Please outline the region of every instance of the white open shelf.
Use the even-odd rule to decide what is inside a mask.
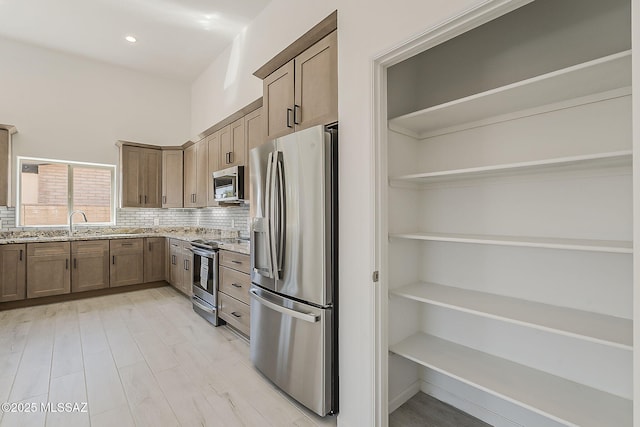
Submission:
[[[632,426],[632,401],[601,391],[531,368],[423,333],[418,333],[390,347],[392,352],[415,362],[518,405],[567,425],[588,427],[615,426]]]
[[[633,350],[633,324],[631,320],[579,310],[470,290],[430,283],[416,283],[392,290],[392,294],[418,301],[485,317],[586,340],[628,350]]]
[[[631,254],[634,249],[631,241],[594,240],[580,239],[554,238],[546,238],[522,236],[505,236],[426,232],[415,232],[413,233],[390,233],[389,237],[395,238],[430,241],[461,243],[525,247],[570,250],[597,252],[619,253],[624,254]]]
[[[513,163],[493,165],[469,168],[439,171],[391,177],[389,182],[431,183],[445,181],[451,181],[509,175],[533,173],[542,173],[558,171],[569,171],[599,168],[626,166],[632,166],[632,151],[628,150],[565,157]]]
[[[420,136],[437,130],[513,112],[630,86],[631,82],[631,51],[626,51],[604,57],[476,94],[394,118],[389,121],[389,127],[399,132]]]

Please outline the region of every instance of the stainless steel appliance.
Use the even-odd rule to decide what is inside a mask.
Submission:
[[[244,166],[235,166],[219,171],[213,172],[213,182],[214,200],[220,202],[229,202],[242,201],[244,198]]]
[[[256,211],[251,224],[252,265],[251,310],[251,359],[256,368],[283,390],[307,407],[322,416],[338,411],[337,313],[337,127],[316,126],[272,141],[250,150],[250,177]]]
[[[225,324],[224,320],[219,319],[217,307],[218,307],[217,295],[218,287],[218,258],[217,245],[215,242],[200,240],[191,242],[192,246],[190,250],[194,254],[193,261],[193,282],[192,289],[193,293],[192,300],[193,308],[197,313],[215,326]]]

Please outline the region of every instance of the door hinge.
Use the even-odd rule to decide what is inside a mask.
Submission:
[[[379,280],[379,271],[374,271],[372,275],[372,279],[374,283],[378,282]]]

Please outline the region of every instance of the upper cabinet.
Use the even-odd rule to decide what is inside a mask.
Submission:
[[[11,138],[12,134],[16,133],[16,128],[10,125],[4,125],[0,124],[0,206],[11,206],[11,166],[12,162],[11,161]]]
[[[245,175],[244,179],[245,185],[245,197],[249,197],[249,200],[253,200],[250,185],[250,181],[249,177],[250,171],[250,167],[249,154],[251,150],[265,142],[265,136],[263,115],[262,112],[263,108],[259,108],[245,116],[245,128],[246,150],[246,163],[244,171]],[[253,217],[253,204],[250,203],[250,213]]]
[[[220,134],[220,156],[219,169],[223,169],[234,166],[244,165],[245,161],[245,133],[244,124],[245,118],[241,117],[223,129]]]
[[[275,138],[316,125],[336,122],[338,118],[337,53],[337,13],[336,11],[306,33],[253,74],[263,80],[264,114],[265,135],[267,140]]]
[[[206,139],[203,139],[184,150],[184,207],[203,207],[207,205],[208,173],[208,148]]]
[[[183,150],[166,150],[162,151],[162,208],[179,208],[183,207]]]
[[[158,149],[122,144],[121,147],[121,159],[122,207],[161,207],[162,185],[162,151]]]
[[[221,169],[220,162],[220,138],[221,132],[225,129],[220,129],[206,138],[208,149],[208,162],[207,185],[207,206],[216,206],[217,204],[214,198],[213,178],[212,180],[211,175],[214,171]]]

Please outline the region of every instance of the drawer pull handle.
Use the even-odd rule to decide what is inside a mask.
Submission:
[[[240,318],[241,316],[241,314],[239,314],[236,312],[232,312],[231,314],[237,318]]]
[[[242,285],[236,283],[232,283],[231,285],[237,288],[242,288]]]
[[[231,260],[232,263],[237,264],[244,264],[240,261],[234,260]]]
[[[122,244],[121,242],[121,246],[131,246],[134,244],[130,242],[128,243],[123,242]]]

